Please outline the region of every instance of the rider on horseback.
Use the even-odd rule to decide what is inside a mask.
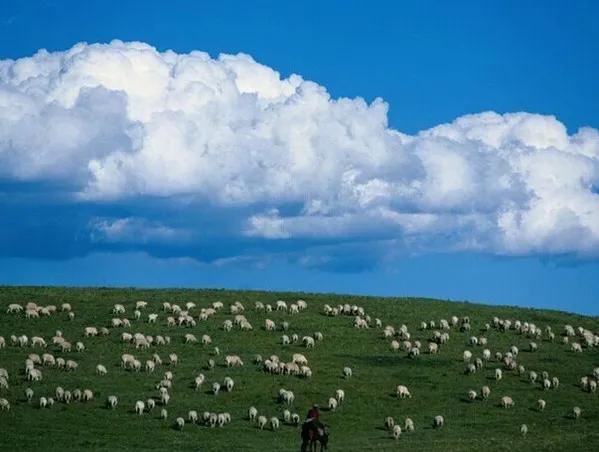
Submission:
[[[328,433],[324,425],[319,421],[320,413],[318,404],[314,404],[307,414],[306,419],[303,424],[301,434],[303,442],[301,447],[302,452],[307,451],[308,447],[312,450],[314,450],[316,441],[320,442],[322,451],[327,448],[328,438]],[[312,444],[312,446],[308,445]]]

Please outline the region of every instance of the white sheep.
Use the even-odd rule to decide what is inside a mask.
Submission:
[[[401,431],[401,426],[396,424],[393,428],[392,431],[393,436],[397,441],[400,438],[402,430]]]
[[[546,401],[542,399],[538,399],[537,402],[537,407],[539,411],[543,411],[545,409],[546,405]]]
[[[9,411],[10,409],[10,404],[8,400],[4,398],[0,398],[0,411]]]
[[[82,394],[82,400],[85,402],[93,400],[94,396],[93,397],[93,392],[89,389],[85,389]]]
[[[576,419],[580,418],[582,412],[580,408],[581,407],[575,406],[572,411],[572,412],[574,419]]]
[[[30,388],[26,388],[24,391],[25,396],[28,402],[30,402],[32,399],[34,395],[34,391]]]
[[[185,420],[181,417],[177,417],[175,421],[175,425],[178,430],[182,430],[184,428],[185,424]]]
[[[39,407],[42,408],[46,408],[47,406],[47,401],[46,397],[40,397],[39,402]]]
[[[343,403],[345,398],[345,393],[343,389],[337,389],[335,394],[335,398],[336,398],[339,404]]]
[[[197,411],[193,410],[190,410],[188,413],[188,421],[191,423],[196,423],[198,420],[198,415]]]
[[[260,429],[263,429],[266,425],[268,421],[266,417],[261,415],[261,416],[258,417],[258,425]]]
[[[271,417],[270,422],[272,430],[276,430],[279,429],[280,423],[278,418],[276,417]]]
[[[135,404],[135,410],[136,414],[141,415],[143,415],[145,408],[145,404],[143,401],[139,401],[139,399]]]
[[[302,341],[306,348],[314,348],[315,344],[315,339],[309,336],[304,336],[302,339]]]
[[[526,424],[522,424],[520,427],[520,432],[524,437],[528,432],[528,428]]]
[[[444,426],[444,417],[440,415],[438,415],[434,417],[433,422],[433,427],[436,428],[440,428]]]
[[[336,399],[332,397],[330,397],[328,401],[328,407],[330,411],[335,411],[338,405],[338,403]]]
[[[404,422],[404,430],[409,432],[414,431],[414,423],[412,419],[410,418],[406,418]]]
[[[196,391],[200,389],[205,379],[204,375],[203,374],[199,374],[195,379],[194,381],[195,385],[195,389]]]
[[[224,385],[227,391],[230,392],[232,391],[234,386],[234,382],[232,378],[228,377],[225,377],[224,381]]]
[[[248,416],[249,420],[253,421],[257,419],[258,414],[258,410],[254,407],[253,406],[248,409]]]
[[[468,399],[471,401],[472,401],[476,400],[477,396],[477,395],[476,391],[472,390],[469,390],[467,394]]]
[[[498,368],[496,368],[494,373],[495,379],[496,380],[498,381],[502,379],[502,370]]]
[[[389,416],[385,418],[385,420],[384,424],[387,429],[390,430],[394,427],[395,423],[395,421],[393,417]]]
[[[117,396],[113,395],[109,395],[107,399],[107,406],[112,409],[115,409],[118,403],[118,399]]]
[[[396,393],[398,397],[402,399],[408,397],[406,398],[411,398],[411,394],[407,387],[403,385],[398,385],[396,389]]]
[[[490,395],[491,391],[489,387],[490,386],[484,386],[482,387],[481,392],[481,396],[483,400],[487,400]]]
[[[501,399],[501,406],[504,408],[509,408],[514,406],[515,404],[515,403],[511,397],[507,396],[503,396]]]
[[[351,368],[349,367],[344,367],[343,370],[343,374],[344,378],[348,379],[352,377],[353,373]]]
[[[170,355],[169,353],[169,361],[172,366],[177,366],[178,362],[178,357],[175,353],[171,353]]]
[[[189,343],[197,343],[197,337],[196,339],[195,335],[191,334],[187,333],[189,334],[185,334],[184,339],[186,344]]]
[[[220,385],[218,382],[214,382],[212,386],[212,390],[214,395],[218,395],[221,386]]]

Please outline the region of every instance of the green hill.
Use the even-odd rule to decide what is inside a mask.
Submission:
[[[246,417],[250,405],[268,417],[281,416],[286,406],[277,400],[279,389],[286,388],[296,395],[289,409],[303,417],[314,401],[322,406],[322,419],[330,428],[330,451],[395,450],[513,450],[599,450],[599,394],[581,390],[580,379],[599,365],[599,347],[583,347],[582,353],[571,352],[571,342],[585,343],[581,337],[569,337],[569,344],[562,343],[565,324],[585,328],[599,335],[599,319],[560,312],[420,299],[343,296],[319,294],[200,290],[141,290],[133,289],[0,287],[0,333],[7,345],[0,349],[0,366],[9,372],[9,389],[0,389],[0,397],[10,401],[10,411],[0,411],[0,450],[199,450],[204,451],[235,450],[298,451],[300,442],[298,427],[281,422],[280,430],[260,429]],[[305,354],[313,374],[311,378],[267,373],[252,360],[257,353],[265,359],[274,354],[287,363],[295,352]],[[42,382],[26,381],[25,360],[30,353],[48,353],[78,362],[78,368],[70,373],[54,367],[35,365],[44,373]],[[168,369],[174,374],[167,420],[160,419],[161,402],[150,412],[139,416],[134,412],[135,401],[159,396],[156,386]],[[188,424],[180,431],[173,428],[176,417],[187,417],[188,410],[231,413],[232,422],[222,428]],[[39,408],[39,396],[53,397],[57,385],[69,390],[90,388],[95,396],[91,402],[56,403],[50,408]],[[383,338],[383,326],[390,325],[398,332],[402,323],[407,326],[412,344],[420,340],[422,353],[412,360],[406,350],[392,351],[390,343],[401,338]],[[169,313],[163,311],[162,302],[174,304],[196,303],[190,312],[197,326],[166,326]],[[361,307],[370,318],[369,329],[354,328],[354,315],[325,316],[324,304],[334,307],[345,304]],[[170,336],[170,345],[155,345],[139,350],[120,339],[123,332]],[[57,305],[57,313],[35,319],[6,312],[10,303],[24,304]],[[523,375],[504,369],[502,380],[495,381],[494,370],[505,366],[495,358],[496,351],[505,354],[513,344],[521,351],[514,359],[527,370]],[[439,354],[429,354],[426,346],[443,319],[451,320],[456,315],[461,321],[449,330],[449,343],[440,346]],[[239,300],[253,331],[223,330],[223,321],[235,318],[228,307]],[[299,299],[306,300],[308,307],[294,316],[282,310],[268,313],[254,309],[257,301],[274,306],[278,299],[294,304]],[[414,420],[415,432],[404,432],[397,442],[383,425],[389,415],[402,425],[406,416]],[[470,350],[475,361],[487,347],[493,355],[475,374],[465,375],[464,350]],[[309,350],[300,343],[282,345],[282,335],[310,336],[320,331],[325,338]],[[47,349],[11,344],[11,335],[42,336],[48,344]],[[544,332],[539,339],[513,329],[516,320],[533,324]],[[121,354],[132,353],[142,364],[141,372],[121,368]],[[222,383],[226,375],[234,379],[235,389],[214,395],[209,391],[213,382]],[[327,401],[340,388],[345,391],[345,400],[335,412],[326,410]],[[73,346],[73,351],[63,353],[51,341],[58,329]],[[220,300],[225,306],[206,321],[199,320],[200,310]],[[484,384],[491,388],[489,400],[468,401],[467,394],[471,388],[479,393]],[[164,362],[153,374],[143,371],[143,364],[157,352]],[[183,342],[185,333],[212,337],[211,346]],[[561,382],[557,389],[543,390],[541,374],[544,370]],[[107,336],[83,337],[85,326],[108,327]],[[238,354],[246,365],[227,369],[223,358],[228,354]],[[505,333],[493,326],[493,317],[512,320],[512,328]],[[395,393],[399,383],[408,387],[413,397],[400,400]],[[131,328],[112,328],[111,318],[129,318]],[[149,302],[138,321],[133,318],[137,299]],[[512,396],[516,406],[505,410],[498,405],[502,396]],[[470,336],[487,337],[487,346],[469,346]],[[113,410],[106,408],[107,395],[118,395],[119,405]],[[434,429],[431,422],[436,414],[445,417],[444,428]],[[199,372],[206,376],[201,390],[195,391],[193,382]],[[60,304],[69,302],[76,317],[70,321]],[[460,332],[462,318],[469,317],[472,330]],[[263,329],[267,317],[277,324],[274,332]],[[113,315],[114,303],[125,305],[125,314]],[[28,403],[23,393],[28,386],[34,390],[33,400]],[[178,354],[178,366],[168,365],[168,354]],[[571,413],[574,406],[581,407],[582,416],[575,421]],[[109,372],[98,377],[95,365],[103,364]],[[540,376],[537,382],[531,384],[527,373],[532,370]],[[539,397],[547,401],[543,413],[536,408]],[[157,323],[147,323],[148,313],[158,313]],[[341,371],[348,365],[354,374],[347,380]],[[434,328],[421,329],[421,322],[435,321]],[[85,344],[84,352],[74,351],[77,340]],[[208,359],[214,359],[217,365],[210,371],[206,366]],[[528,425],[528,435],[520,435],[520,424]],[[550,341],[545,327],[550,326],[556,338]],[[530,341],[538,343],[538,351],[529,352]],[[287,331],[280,330],[284,320],[290,324]],[[378,317],[382,327],[374,325]],[[486,323],[492,328],[483,332]]]

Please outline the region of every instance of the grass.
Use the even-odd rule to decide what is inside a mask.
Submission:
[[[0,413],[0,450],[188,450],[299,451],[299,428],[282,424],[280,431],[260,430],[247,419],[247,408],[256,406],[261,415],[281,416],[284,407],[275,400],[280,387],[293,390],[296,398],[291,410],[303,418],[313,401],[324,407],[337,388],[344,388],[347,399],[336,412],[323,411],[322,418],[331,430],[330,449],[337,451],[397,450],[464,451],[468,450],[507,451],[515,447],[550,451],[599,450],[599,395],[582,392],[577,381],[599,364],[599,348],[587,349],[581,354],[572,353],[560,340],[565,323],[599,332],[599,319],[560,312],[419,299],[361,297],[298,293],[249,292],[216,290],[152,290],[87,288],[0,287],[0,334],[8,343],[0,352],[0,365],[10,373],[10,389],[0,389],[0,396],[9,399],[12,410]],[[561,380],[559,389],[547,391],[510,371],[499,382],[491,378],[495,368],[501,366],[493,359],[485,364],[484,370],[465,377],[462,353],[466,348],[481,357],[483,347],[469,347],[466,342],[471,334],[482,335],[478,330],[495,316],[532,322],[541,327],[550,325],[558,336],[554,343],[542,339],[537,352],[526,352],[530,339],[515,332],[485,332],[490,350],[506,352],[512,343],[522,350],[517,360],[528,370],[547,371]],[[449,343],[436,355],[423,354],[417,359],[408,359],[405,352],[392,352],[380,329],[355,330],[352,316],[327,317],[321,313],[324,303],[335,305],[345,303],[361,305],[372,318],[380,318],[384,325],[407,325],[413,337],[425,345],[432,332],[419,330],[420,321],[470,315],[473,329],[470,334],[451,329]],[[70,342],[83,341],[87,350],[63,354],[50,344],[46,352],[76,360],[80,368],[69,374],[54,368],[43,368],[43,382],[26,382],[23,362],[32,349],[9,345],[11,334],[42,335],[48,342],[58,328]],[[159,367],[154,374],[128,372],[120,368],[120,354],[130,351],[143,363],[156,351],[166,363],[169,352],[177,352],[180,364],[175,369],[167,422],[158,418],[160,406],[141,417],[133,413],[134,402],[158,395],[154,386],[169,366]],[[171,345],[139,351],[119,340],[122,329],[110,329],[113,303],[125,304],[127,318],[133,318],[134,302],[141,299],[150,302],[139,321],[133,321],[130,331],[171,336]],[[195,301],[198,310],[216,301],[223,301],[226,307],[206,322],[199,322],[195,328],[168,327],[160,304],[165,301],[180,303]],[[295,376],[269,375],[252,363],[253,354],[276,354],[288,362],[295,351],[307,355],[314,375],[309,381]],[[6,313],[7,304],[33,301],[41,305],[71,303],[77,318],[70,322],[64,313],[34,320]],[[173,429],[174,419],[190,410],[232,413],[233,422],[222,429],[188,424],[181,432]],[[284,320],[290,321],[289,335],[296,333],[301,337],[321,330],[326,338],[310,351],[298,345],[281,345],[281,331],[265,332],[262,326],[267,316],[279,324]],[[51,396],[58,384],[66,389],[91,388],[96,398],[90,403],[55,404],[50,410],[36,407],[39,396]],[[250,332],[224,332],[221,328],[231,302],[240,300],[246,307],[245,315],[255,328]],[[278,298],[292,302],[300,298],[308,301],[308,309],[295,317],[282,312],[263,313],[253,310],[255,300],[273,304]],[[400,421],[409,416],[415,421],[416,432],[403,434],[396,442],[382,426],[386,415]],[[221,351],[220,357],[213,357],[212,347],[183,343],[183,335],[190,332],[198,337],[207,332]],[[214,381],[222,382],[227,374],[235,380],[235,390],[215,396],[207,392]],[[489,401],[468,402],[465,395],[469,389],[479,390],[485,383],[492,388]],[[107,326],[111,331],[108,337],[82,338],[84,326]],[[246,366],[230,370],[222,365],[226,353],[240,354]],[[393,392],[398,384],[407,385],[414,397],[400,401]],[[207,376],[203,391],[193,391],[193,378],[201,371]],[[117,394],[120,403],[115,411],[104,408],[107,395]],[[502,395],[510,395],[517,404],[510,410],[497,406]],[[445,417],[444,429],[432,429],[432,418],[439,413]],[[35,390],[34,402],[26,403],[23,392],[27,386]],[[149,324],[144,320],[149,312],[160,312],[157,324]],[[108,367],[108,375],[101,377],[94,373],[98,362]],[[547,400],[547,408],[541,413],[535,410],[538,397]],[[582,407],[582,417],[576,421],[570,416],[573,406]],[[204,368],[207,359],[215,358],[218,364],[212,372]],[[344,366],[353,368],[352,379],[341,378]],[[518,433],[523,422],[530,428],[526,438]]]

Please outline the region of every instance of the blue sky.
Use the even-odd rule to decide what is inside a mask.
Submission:
[[[362,2],[303,2],[299,4],[223,2],[211,5],[172,1],[167,8],[156,2],[5,2],[0,5],[0,104],[6,107],[0,115],[0,283],[258,288],[428,296],[599,313],[599,143],[599,29],[593,21],[599,10],[596,2],[504,2],[493,6],[479,2],[416,2],[401,4]]]

